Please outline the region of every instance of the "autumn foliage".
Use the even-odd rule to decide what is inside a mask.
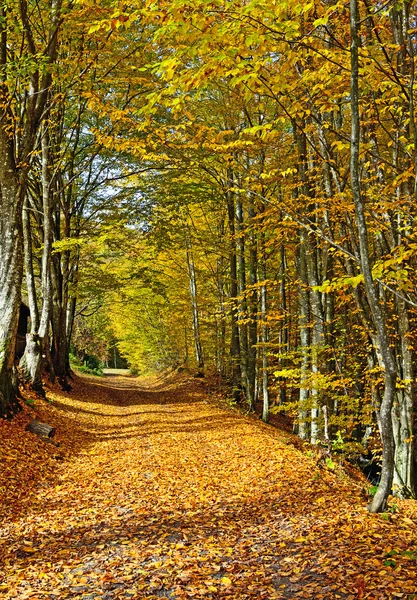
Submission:
[[[76,379],[70,395],[55,388],[48,392],[48,400],[36,402],[36,416],[57,426],[56,447],[23,430],[34,409],[26,410],[11,422],[3,422],[0,455],[2,461],[0,552],[1,593],[4,600],[52,598],[138,599],[143,598],[266,598],[378,599],[411,598],[414,593],[417,571],[415,507],[411,501],[396,501],[388,512],[374,517],[367,512],[364,479],[353,479],[337,466],[331,470],[314,455],[309,457],[298,449],[298,439],[224,405],[224,398],[205,384],[187,376],[174,374],[164,379],[139,379],[119,377]]]

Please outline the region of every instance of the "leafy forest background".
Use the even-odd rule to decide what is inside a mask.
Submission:
[[[357,456],[375,447],[382,450],[382,480],[369,508],[382,511],[391,490],[401,497],[415,497],[415,400],[417,212],[415,78],[417,42],[416,3],[408,0],[382,2],[319,0],[143,1],[120,3],[96,0],[5,0],[0,10],[0,406],[3,417],[16,412],[18,379],[41,391],[43,376],[68,386],[70,353],[93,366],[123,357],[135,373],[148,373],[186,364],[199,374],[214,373],[229,386],[234,399],[252,409],[259,400],[265,422],[273,410],[291,415],[300,438]],[[30,307],[31,327],[23,356],[15,357],[21,299]]]

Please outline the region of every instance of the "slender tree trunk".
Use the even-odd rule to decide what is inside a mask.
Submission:
[[[300,373],[299,407],[298,412],[298,434],[301,439],[307,439],[308,435],[308,425],[306,421],[307,412],[307,408],[309,401],[309,387],[308,383],[310,364],[310,330],[309,326],[310,318],[310,295],[308,289],[308,281],[305,238],[308,237],[304,229],[300,233],[301,244],[299,250],[299,276],[300,280],[299,293],[299,320],[301,360]]]
[[[395,443],[395,465],[393,481],[393,488],[394,494],[402,498],[415,497],[415,481],[413,447],[413,431],[414,409],[413,402],[415,387],[414,383],[413,352],[410,346],[410,325],[405,303],[401,298],[397,302],[399,347],[397,355],[399,363],[399,373],[401,373],[401,384],[397,390],[397,400],[394,404],[392,414],[393,428]]]
[[[204,362],[201,342],[199,320],[197,293],[197,286],[194,261],[191,244],[191,240],[189,236],[189,232],[187,230],[186,237],[186,255],[189,280],[190,291],[192,311],[192,323],[196,361],[198,370],[202,375],[204,372]]]
[[[45,345],[44,341],[47,336],[51,309],[51,279],[50,268],[52,248],[52,192],[50,170],[50,144],[48,130],[44,125],[42,136],[42,163],[41,182],[42,186],[43,244],[41,267],[41,290],[42,296],[40,317],[33,273],[32,240],[30,222],[29,205],[27,201],[23,217],[25,249],[26,275],[31,316],[31,331],[27,336],[27,342],[25,352],[20,362],[20,366],[24,377],[36,391],[43,393],[41,372],[42,368],[42,357]]]
[[[307,242],[307,255],[306,259],[311,300],[311,312],[310,319],[312,322],[311,347],[311,368],[313,380],[311,387],[311,421],[310,440],[312,444],[316,444],[320,434],[320,429],[318,421],[320,413],[320,402],[319,383],[318,379],[320,371],[320,365],[321,353],[324,340],[324,322],[320,297],[320,293],[313,288],[318,285],[317,276],[317,271],[315,261],[315,248],[312,248],[308,240]]]
[[[228,177],[228,187],[227,198],[228,214],[229,236],[230,236],[229,247],[230,281],[230,294],[229,298],[230,304],[231,334],[230,357],[231,355],[232,381],[235,399],[240,400],[241,379],[240,358],[240,344],[238,322],[238,299],[237,270],[236,236],[235,233],[235,205],[233,192],[230,190],[233,186],[233,175],[229,170]]]
[[[225,260],[222,251],[222,247],[220,247],[219,252],[220,255],[217,261],[216,272],[216,284],[218,296],[218,314],[217,321],[216,366],[218,372],[223,379],[226,374],[226,319],[225,300],[224,277],[224,266]],[[219,224],[219,234],[222,242],[224,239],[224,221],[222,220]]]
[[[250,198],[248,213],[250,224],[249,249],[249,292],[248,296],[249,318],[248,337],[249,335],[248,346],[248,400],[252,408],[257,398],[256,389],[256,377],[257,337],[257,306],[258,304],[256,286],[257,280],[257,241],[255,223],[255,206]]]
[[[250,406],[252,404],[251,399],[250,388],[248,376],[249,348],[248,345],[248,328],[247,324],[248,310],[246,294],[246,268],[245,245],[244,217],[241,199],[237,196],[236,201],[237,242],[238,258],[238,293],[239,297],[238,306],[238,324],[239,328],[241,376],[247,402]]]
[[[280,328],[280,332],[279,345],[280,343],[279,355],[280,369],[285,369],[288,361],[289,345],[288,320],[287,294],[286,283],[286,277],[287,265],[285,247],[284,243],[280,243],[280,288],[281,308],[282,316]],[[282,405],[286,403],[286,395],[285,378],[280,378],[279,399],[279,404]]]
[[[262,281],[260,290],[261,298],[261,339],[260,339],[262,351],[262,419],[266,424],[269,419],[269,410],[270,406],[269,397],[269,379],[268,375],[269,361],[268,353],[269,349],[268,304],[268,298],[267,267],[266,262],[267,260],[265,238],[265,232],[261,230],[260,237],[260,276]],[[263,217],[260,224],[263,228]],[[262,207],[262,213],[266,210]]]
[[[268,369],[269,365],[268,348],[269,338],[268,315],[267,273],[267,267],[266,262],[267,260],[265,242],[265,235],[263,230],[260,235],[261,249],[260,274],[262,282],[260,291],[261,297],[261,334],[262,356],[262,395],[263,399],[262,414],[262,420],[267,423],[269,419],[270,399],[269,401]]]
[[[28,199],[26,199],[24,204],[23,217],[24,250],[26,271],[26,279],[31,319],[31,331],[26,334],[26,345],[24,353],[20,361],[19,365],[24,379],[29,382],[35,391],[42,392],[41,371],[42,349],[41,342],[38,331],[39,327],[39,316],[34,274],[33,267],[32,244],[32,237]]]
[[[360,125],[359,110],[359,61],[358,56],[359,42],[358,27],[359,17],[357,0],[350,0],[351,63],[351,117],[352,121],[351,140],[351,158],[350,165],[352,194],[355,210],[359,244],[361,271],[364,278],[364,286],[376,333],[378,347],[376,352],[381,358],[381,367],[383,371],[384,383],[384,392],[379,413],[383,448],[383,457],[381,479],[378,489],[369,507],[370,512],[379,512],[385,509],[388,497],[391,491],[394,471],[394,456],[395,452],[391,413],[396,389],[397,375],[395,361],[392,353],[383,310],[380,305],[375,284],[373,280],[368,244],[368,234],[365,213],[360,181],[359,166]]]
[[[52,309],[51,314],[52,336],[52,342],[51,353],[55,375],[63,389],[68,389],[67,376],[67,348],[66,325],[66,316],[67,308],[65,302],[63,286],[63,275],[61,271],[61,256],[58,252],[53,258],[51,271],[52,295]]]

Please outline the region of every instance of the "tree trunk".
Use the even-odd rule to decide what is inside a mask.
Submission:
[[[22,203],[16,200],[14,195],[8,203],[6,186],[0,184],[1,188],[0,221],[0,416],[10,416],[18,409],[17,396],[18,392],[15,368],[15,351],[20,302],[20,291],[23,273],[22,239],[21,235],[20,212],[22,208]]]
[[[186,255],[190,290],[192,313],[192,325],[194,340],[195,353],[197,366],[199,373],[204,374],[204,362],[201,342],[200,333],[198,308],[197,291],[197,286],[194,261],[192,251],[191,242],[188,230],[186,233]]]
[[[233,175],[230,171],[228,174],[228,189],[227,196],[228,216],[229,234],[230,238],[229,243],[230,284],[230,293],[229,297],[230,303],[231,334],[230,355],[231,357],[232,381],[234,392],[234,396],[236,400],[240,400],[241,392],[240,345],[238,322],[238,307],[237,266],[236,244],[235,233],[235,205],[233,193],[231,189],[233,186]]]
[[[395,446],[395,465],[393,481],[393,493],[401,498],[415,497],[414,461],[413,452],[413,431],[414,409],[413,403],[414,393],[414,380],[413,353],[409,342],[410,326],[405,303],[401,298],[398,302],[398,320],[399,350],[397,354],[399,363],[399,371],[401,375],[401,384],[397,390],[397,399],[393,406],[392,417]]]
[[[52,339],[51,354],[55,376],[58,378],[59,383],[63,389],[68,389],[67,376],[67,349],[66,326],[66,307],[65,300],[63,293],[62,277],[60,259],[60,255],[58,252],[54,257],[52,271],[52,284],[53,296],[51,317],[52,331]]]
[[[256,289],[257,277],[257,242],[255,224],[255,209],[252,201],[249,202],[248,214],[250,221],[249,252],[249,293],[248,297],[249,313],[249,329],[248,333],[249,337],[248,360],[248,400],[252,408],[257,398],[256,389],[256,382],[257,330],[257,293]]]
[[[289,348],[288,315],[286,281],[287,264],[285,247],[284,243],[280,243],[280,300],[282,317],[281,319],[279,345],[279,362],[281,370],[286,368],[288,360]],[[282,405],[286,403],[286,394],[285,377],[280,377],[279,398],[279,404]]]
[[[239,298],[238,307],[240,351],[241,376],[247,402],[250,406],[252,404],[248,374],[248,359],[249,361],[247,316],[248,311],[246,293],[246,269],[245,246],[244,217],[241,199],[238,197],[236,201],[237,243],[238,255],[238,290]]]
[[[28,336],[25,353],[20,362],[24,377],[36,391],[43,393],[41,374],[42,368],[42,357],[44,350],[44,342],[48,332],[51,308],[51,277],[50,270],[52,247],[52,197],[50,136],[48,130],[48,125],[43,125],[42,130],[41,144],[42,156],[41,182],[42,192],[42,221],[43,245],[41,265],[41,292],[42,296],[40,317],[33,273],[32,239],[30,222],[29,205],[27,200],[23,217],[26,275],[31,316],[31,332]]]
[[[385,509],[388,497],[391,492],[394,470],[394,454],[395,450],[391,414],[396,388],[397,375],[395,362],[390,345],[390,340],[387,330],[384,312],[380,305],[375,284],[373,280],[368,244],[368,234],[360,181],[359,164],[360,127],[359,108],[359,65],[358,54],[359,44],[358,25],[359,17],[357,0],[350,0],[351,63],[351,96],[350,100],[352,125],[351,134],[351,153],[350,168],[352,196],[354,202],[359,244],[361,272],[364,278],[364,286],[376,333],[376,338],[378,346],[377,353],[380,359],[384,380],[384,392],[379,413],[383,448],[383,457],[381,479],[378,489],[369,507],[370,512],[379,512]]]
[[[42,341],[39,337],[39,316],[34,274],[33,269],[32,239],[28,199],[26,197],[23,213],[23,218],[24,250],[26,270],[26,282],[27,286],[31,319],[31,331],[26,336],[26,345],[24,353],[19,363],[22,375],[25,380],[30,383],[34,390],[41,393],[43,392],[41,375]]]
[[[225,377],[226,371],[226,319],[225,300],[224,277],[224,268],[225,260],[222,252],[222,248],[220,246],[216,267],[216,285],[218,296],[218,309],[217,326],[216,349],[216,367],[218,372],[222,378]],[[224,239],[224,221],[222,220],[219,224],[219,235],[222,243]]]
[[[17,396],[18,392],[15,368],[15,354],[16,338],[21,297],[21,286],[23,274],[22,212],[26,177],[19,181],[14,158],[14,149],[6,125],[0,124],[0,131],[0,416],[13,414],[18,408]],[[0,83],[0,103],[5,106],[8,102],[2,93],[2,87]]]
[[[309,377],[310,359],[309,355],[310,351],[310,331],[309,327],[310,315],[310,297],[308,289],[308,280],[306,260],[306,254],[305,239],[307,235],[304,229],[300,233],[301,242],[299,252],[299,275],[300,281],[298,298],[299,308],[300,351],[301,355],[300,380],[298,418],[298,434],[301,439],[305,440],[308,436],[308,425],[306,421],[307,409],[309,398],[309,387],[307,382]]]
[[[261,295],[261,323],[262,365],[262,395],[263,399],[262,416],[262,420],[267,423],[269,419],[269,410],[270,406],[269,397],[268,372],[269,362],[268,351],[269,333],[267,309],[268,309],[267,286],[267,273],[265,239],[264,231],[260,233],[261,249],[260,274],[262,282],[260,293]]]

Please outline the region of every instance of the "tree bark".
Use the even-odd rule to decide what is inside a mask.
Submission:
[[[310,364],[310,330],[309,326],[310,318],[310,295],[308,289],[308,280],[306,258],[305,238],[308,237],[304,229],[300,232],[299,265],[299,276],[300,280],[298,297],[299,313],[300,347],[301,358],[300,375],[299,403],[298,414],[298,435],[303,440],[307,439],[309,433],[308,428],[308,423],[306,422],[307,410],[310,392],[309,391],[308,381]]]
[[[32,420],[26,427],[26,430],[39,436],[40,437],[44,437],[51,438],[55,435],[56,429],[48,424],[40,422],[36,420]]]
[[[255,207],[251,198],[249,202],[248,213],[250,224],[249,249],[249,292],[248,297],[249,321],[248,334],[249,338],[248,342],[249,346],[248,351],[248,387],[249,401],[252,408],[257,398],[256,391],[256,368],[257,346],[257,312],[258,304],[256,287],[257,279],[257,239],[255,225]]]
[[[227,190],[228,222],[229,230],[229,256],[230,278],[230,292],[229,296],[230,306],[231,334],[230,351],[231,360],[232,378],[231,376],[234,392],[234,396],[236,400],[240,400],[241,392],[240,344],[238,322],[238,303],[237,264],[236,239],[235,230],[235,205],[233,193],[231,189],[233,186],[233,174],[229,169],[228,173]]]
[[[359,60],[358,56],[359,44],[358,26],[359,18],[357,0],[350,0],[351,65],[351,139],[350,168],[352,196],[354,202],[359,245],[361,271],[364,278],[364,286],[376,333],[376,338],[378,346],[377,353],[380,359],[384,380],[384,392],[379,413],[383,448],[383,457],[381,479],[378,489],[369,507],[370,512],[379,512],[385,509],[388,497],[391,492],[394,470],[394,455],[395,449],[391,414],[396,388],[397,375],[395,362],[390,345],[390,340],[387,330],[384,312],[379,302],[376,287],[373,278],[368,243],[368,234],[365,213],[365,205],[361,190],[359,167],[360,122],[359,111]]]
[[[399,345],[397,355],[398,370],[401,375],[401,383],[396,393],[397,399],[393,406],[392,417],[395,446],[395,465],[393,481],[393,493],[402,498],[416,497],[413,449],[413,431],[414,409],[413,401],[415,388],[414,379],[413,352],[410,346],[410,325],[405,302],[401,299],[397,301]]]
[[[261,246],[260,251],[261,255],[260,266],[260,274],[262,282],[260,291],[261,299],[261,334],[262,356],[262,396],[263,400],[262,409],[262,420],[268,423],[270,406],[269,393],[269,377],[268,370],[269,366],[268,345],[269,341],[268,312],[267,272],[267,259],[265,243],[265,235],[263,231],[260,234],[260,242]]]
[[[188,226],[186,225],[187,230],[186,235],[186,256],[189,279],[190,292],[192,312],[192,325],[194,340],[195,353],[197,366],[199,373],[204,374],[204,363],[200,332],[198,308],[197,287],[194,260],[192,252],[191,240],[189,235]]]
[[[249,380],[248,375],[249,350],[248,343],[248,328],[247,324],[248,310],[246,294],[246,268],[245,245],[244,215],[241,198],[237,197],[236,202],[237,241],[238,259],[238,293],[239,297],[238,306],[238,324],[239,328],[241,376],[247,402],[250,406],[252,404]]]

